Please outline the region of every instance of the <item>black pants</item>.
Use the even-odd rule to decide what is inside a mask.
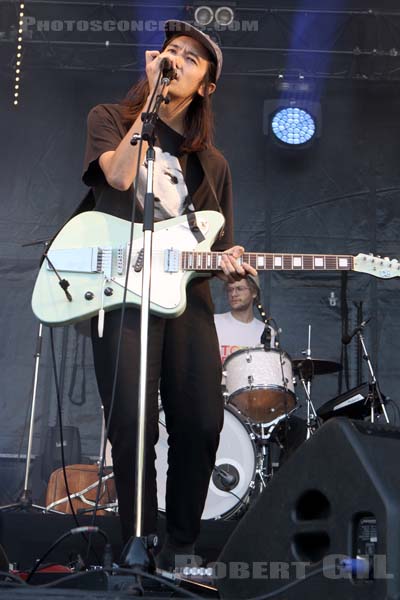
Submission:
[[[163,319],[151,315],[149,326],[149,342],[145,465],[145,488],[143,534],[156,532],[157,510],[155,447],[158,437],[158,390],[159,384],[169,439],[166,503],[167,531],[178,543],[189,544],[194,542],[199,532],[201,515],[203,510],[223,422],[223,401],[221,391],[221,364],[212,311],[207,302],[189,286],[188,305],[184,314],[175,319]],[[137,405],[140,352],[140,311],[131,308],[126,310],[115,402],[112,414],[109,438],[112,445],[113,466],[118,497],[123,538],[126,542],[134,532],[134,482],[136,447]],[[97,319],[92,319],[92,337],[97,381],[107,420],[109,415],[120,318],[120,310],[106,313],[103,339],[99,339],[97,333]],[[207,282],[199,282],[201,288]]]

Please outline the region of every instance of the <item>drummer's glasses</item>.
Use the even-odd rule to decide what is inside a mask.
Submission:
[[[227,287],[227,292],[229,295],[233,295],[233,293],[242,293],[250,290],[250,288],[246,286],[239,286],[235,287],[231,287],[233,288]]]

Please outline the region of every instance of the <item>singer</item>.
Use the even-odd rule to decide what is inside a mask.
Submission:
[[[171,80],[168,90],[170,102],[162,105],[156,128],[156,155],[154,185],[156,220],[163,220],[195,210],[222,211],[226,220],[224,232],[212,249],[224,251],[221,277],[230,282],[241,280],[248,273],[257,274],[248,264],[240,265],[236,260],[245,249],[233,245],[233,226],[230,170],[225,159],[213,144],[213,116],[211,101],[222,67],[222,52],[209,36],[182,21],[168,21],[165,26],[166,38],[161,51],[149,50],[145,52],[146,76],[133,86],[122,103],[96,106],[89,114],[83,181],[92,188],[98,210],[129,220],[131,216],[132,191],[139,148],[130,144],[133,134],[141,132],[141,113],[147,110],[161,69]],[[154,446],[158,437],[158,388],[161,395],[169,438],[169,463],[166,498],[167,538],[156,560],[159,569],[172,570],[180,554],[193,554],[223,421],[223,402],[221,392],[221,365],[208,280],[195,279],[187,287],[187,309],[179,318],[167,320],[151,315],[149,326],[148,384],[144,523],[143,534],[155,533],[157,526],[157,502]],[[115,404],[111,419],[110,437],[123,538],[125,542],[134,534],[134,474],[135,470],[137,403],[140,351],[139,327],[140,311],[130,307],[125,316]],[[113,370],[119,333],[120,311],[106,313],[103,339],[97,336],[97,318],[92,321],[92,337],[96,377],[101,398],[108,418],[112,393]],[[142,221],[146,173],[144,144],[138,183],[139,187],[135,221]]]

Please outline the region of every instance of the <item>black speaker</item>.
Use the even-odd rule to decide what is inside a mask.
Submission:
[[[389,425],[374,425],[339,417],[329,421],[301,446],[273,477],[264,491],[241,520],[219,556],[216,569],[218,590],[221,598],[246,598],[276,592],[285,586],[287,590],[273,595],[274,600],[283,599],[287,600],[323,598],[327,600],[400,600],[400,429]],[[342,565],[343,557],[353,558],[363,556],[364,572],[348,573]]]

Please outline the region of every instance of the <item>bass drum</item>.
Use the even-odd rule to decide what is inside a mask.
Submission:
[[[256,452],[254,443],[247,428],[234,408],[226,406],[224,410],[224,424],[221,432],[214,470],[210,482],[204,510],[202,516],[202,520],[213,520],[230,518],[244,506],[253,487],[256,467]],[[160,409],[159,416],[159,440],[156,446],[157,490],[159,511],[165,512],[165,505],[168,444],[168,436],[165,424],[165,413]]]

